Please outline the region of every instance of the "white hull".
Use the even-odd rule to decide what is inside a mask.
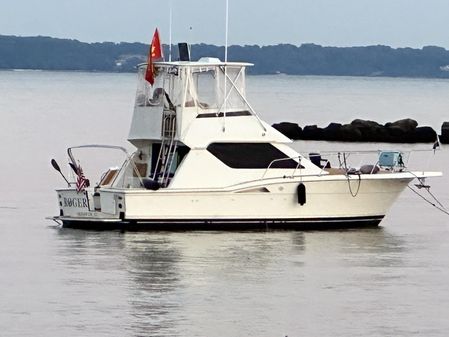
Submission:
[[[298,203],[297,186],[302,182],[296,179],[277,179],[264,181],[264,184],[248,184],[231,189],[218,191],[162,189],[158,191],[113,189],[105,188],[100,191],[102,212],[94,211],[94,201],[72,203],[72,206],[61,207],[62,213],[59,219],[68,227],[106,229],[115,228],[132,229],[142,227],[146,229],[161,229],[175,227],[190,229],[198,228],[243,229],[271,227],[275,228],[292,227],[305,228],[303,227],[317,228],[354,227],[378,224],[399,195],[414,177],[407,173],[360,176],[351,176],[349,182],[346,176],[313,177],[303,178],[302,183],[306,186],[306,202],[303,206]],[[67,189],[58,191],[61,200],[78,195],[75,191]]]

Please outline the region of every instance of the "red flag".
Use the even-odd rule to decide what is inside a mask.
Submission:
[[[154,84],[154,66],[153,61],[156,60],[163,58],[163,51],[160,40],[158,29],[156,28],[150,47],[150,50],[148,56],[147,63],[147,67],[145,75],[145,79],[152,85]]]

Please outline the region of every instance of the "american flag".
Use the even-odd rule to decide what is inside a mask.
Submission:
[[[76,188],[77,192],[81,192],[85,190],[86,187],[88,187],[88,182],[84,175],[83,171],[80,165],[78,165],[77,170],[77,175]]]

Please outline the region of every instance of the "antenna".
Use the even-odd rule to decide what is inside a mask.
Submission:
[[[173,61],[172,60],[172,0],[170,0],[169,11],[169,62]]]
[[[226,15],[225,32],[225,63],[227,62],[228,56],[228,36],[229,18],[229,0],[226,0]]]
[[[192,38],[193,34],[193,26],[189,26],[189,30],[188,43],[188,50],[191,57],[192,53],[193,36]],[[190,62],[190,59],[189,60]]]
[[[223,108],[224,106],[223,117],[223,125],[222,130],[224,133],[226,129],[226,125],[227,95],[227,65],[226,65],[228,58],[228,38],[229,16],[229,0],[226,0],[226,5],[225,26],[225,58],[224,63],[225,61],[224,68],[224,101]]]

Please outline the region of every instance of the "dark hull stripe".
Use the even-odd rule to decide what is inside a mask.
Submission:
[[[222,112],[218,113],[205,113],[197,115],[196,119],[197,118],[209,118],[224,117],[224,113]],[[250,116],[251,114],[251,112],[247,111],[238,111],[234,112],[228,112],[226,113],[226,117],[231,117],[246,116]]]
[[[260,229],[265,230],[285,229],[304,230],[314,230],[337,229],[352,228],[371,227],[378,226],[384,216],[371,216],[369,217],[331,218],[297,219],[230,219],[229,220],[215,219],[169,220],[165,219],[145,220],[125,220],[114,222],[91,221],[71,219],[63,219],[63,227],[68,228],[72,228],[96,230],[127,230],[131,231],[146,230],[216,230],[256,230]]]

